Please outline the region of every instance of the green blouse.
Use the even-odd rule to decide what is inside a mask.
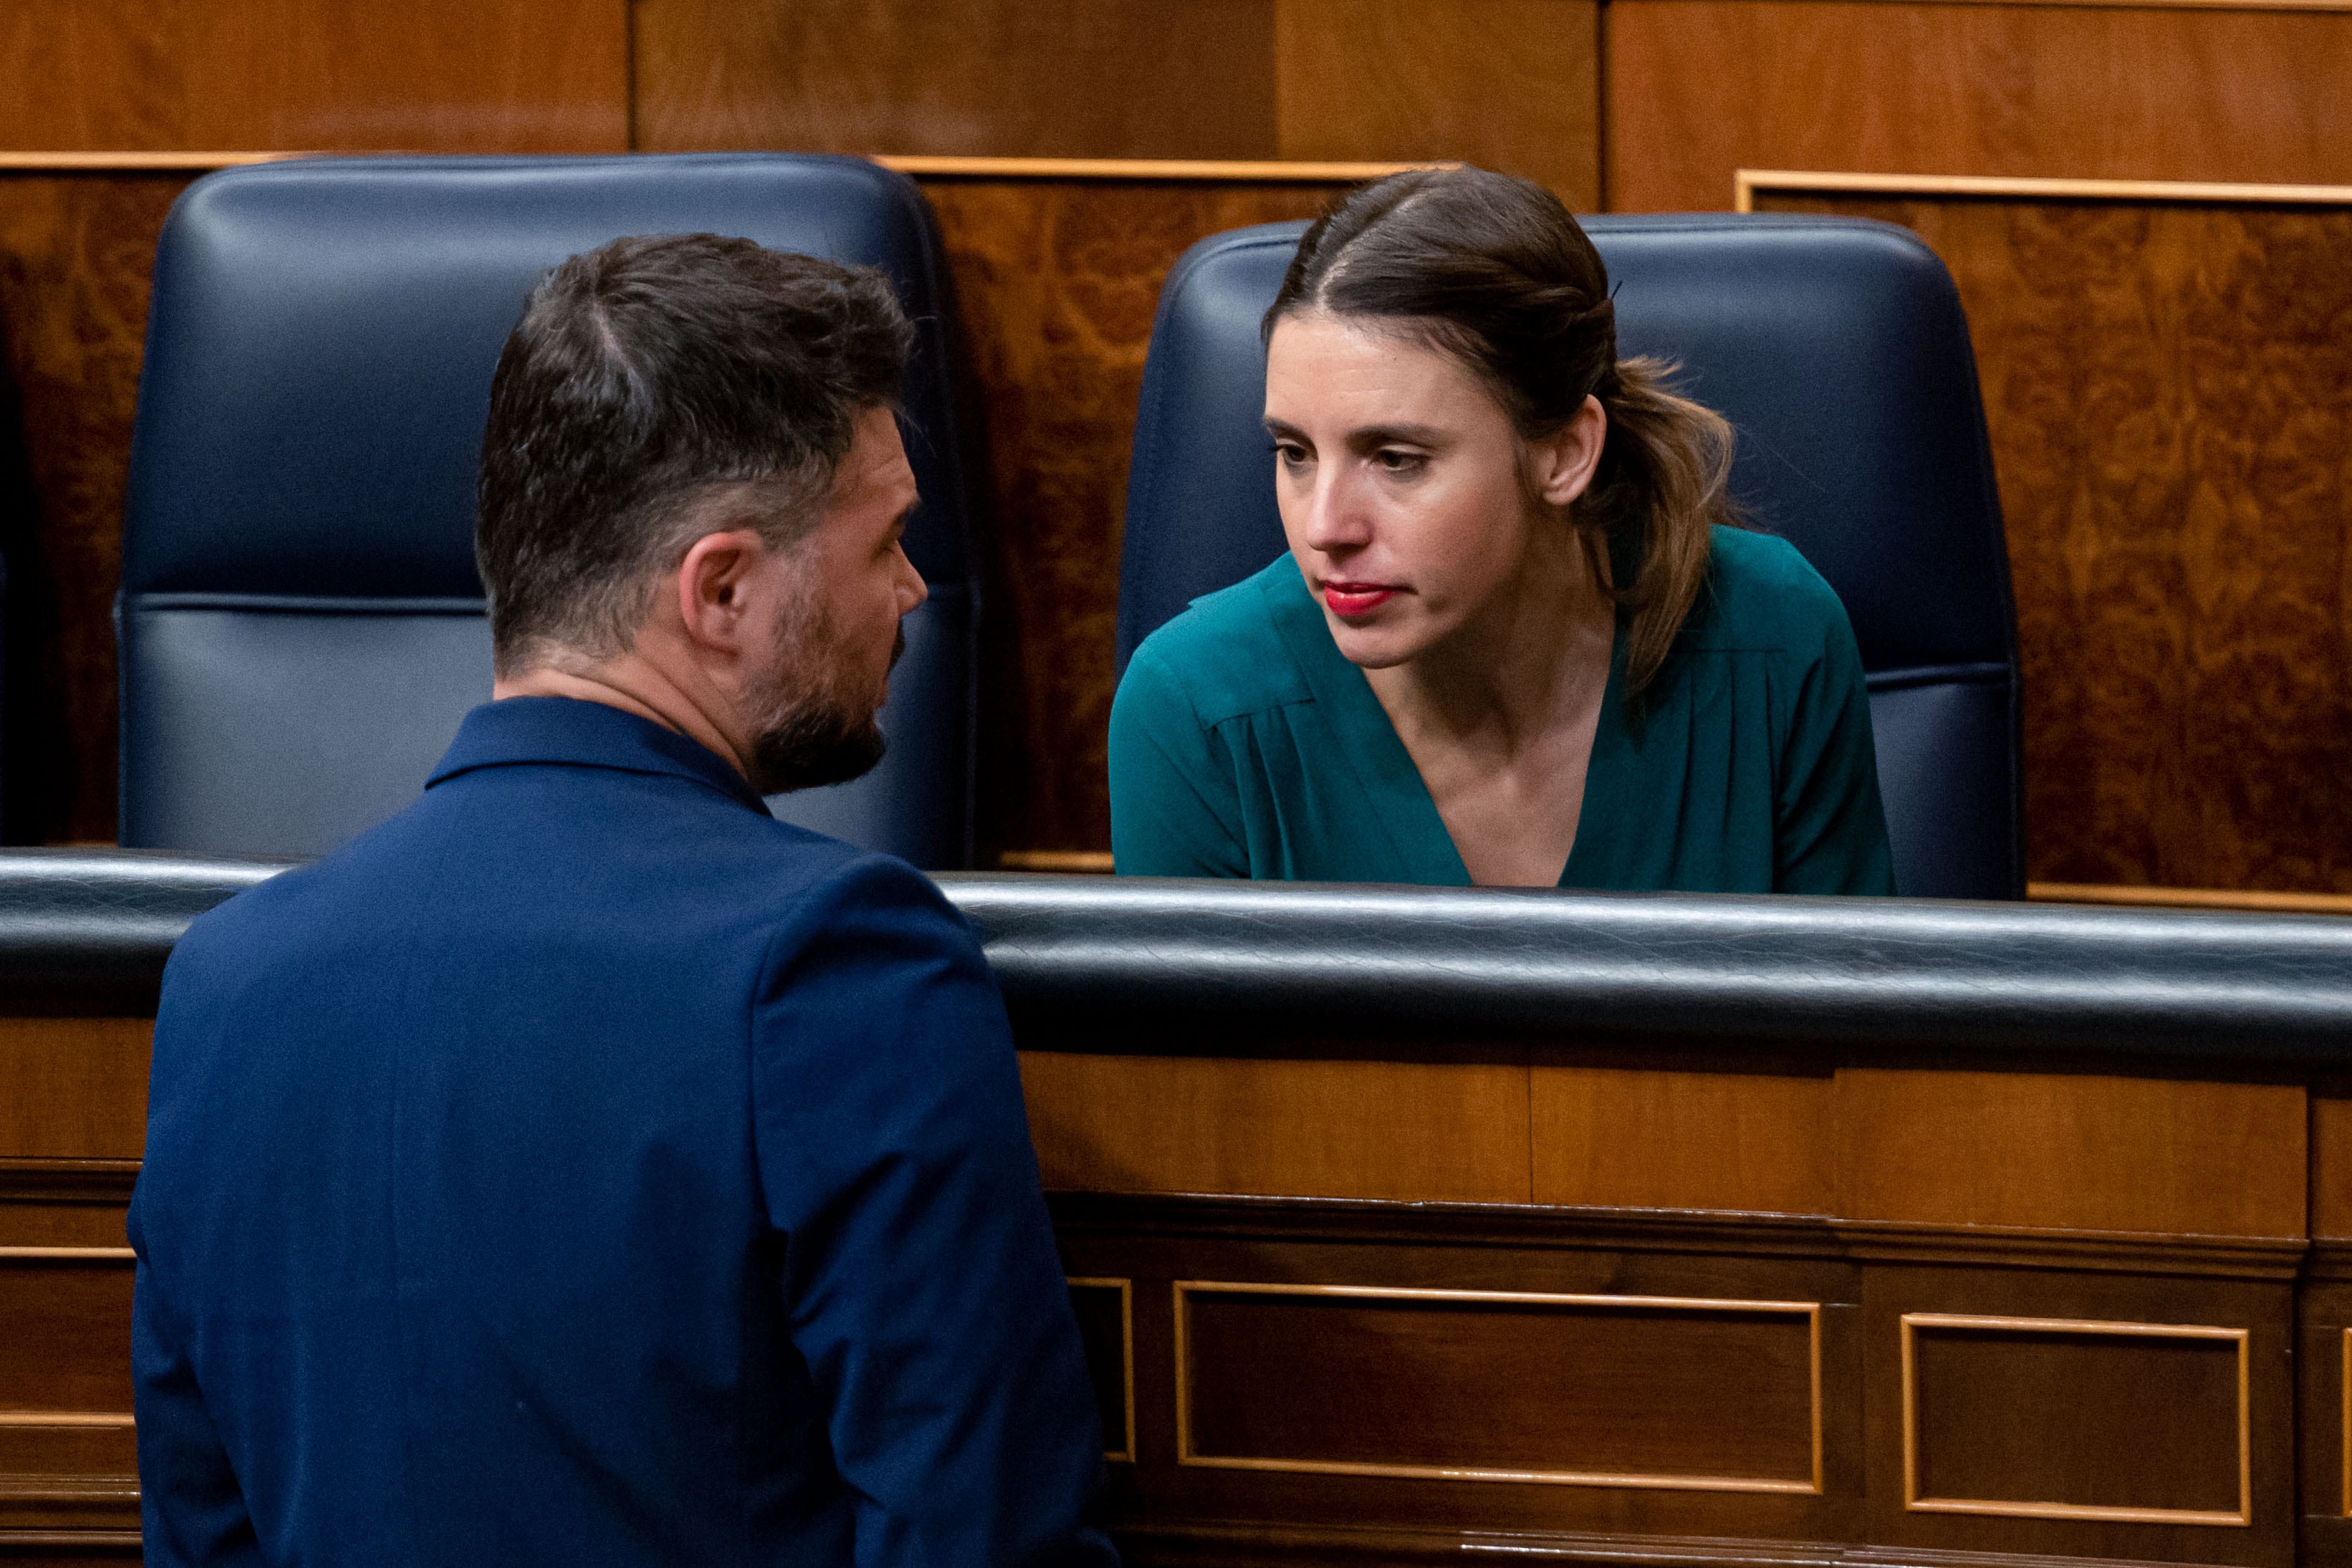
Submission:
[[[1785,540],[1720,528],[1714,532],[1708,582],[1664,667],[1633,711],[1623,701],[1624,638],[1621,625],[1588,768],[1579,828],[1560,885],[1605,890],[1890,894],[1895,891],[1864,676],[1852,630],[1836,595]],[[1108,735],[1112,831],[1117,871],[1130,874],[1463,885],[1470,879],[1418,770],[1360,671],[1340,654],[1295,564],[1286,555],[1249,580],[1199,600],[1137,649],[1116,695]]]

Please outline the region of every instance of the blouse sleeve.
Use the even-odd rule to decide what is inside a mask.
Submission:
[[[1888,836],[1878,782],[1868,697],[1859,652],[1844,612],[1824,583],[1820,590],[1829,601],[1818,656],[1808,663],[1799,681],[1778,783],[1775,890],[1780,893],[1886,896],[1895,893]]]
[[[1108,774],[1115,869],[1121,874],[1244,878],[1249,872],[1232,767],[1221,740],[1200,718],[1179,677],[1147,643],[1133,657],[1115,695],[1108,735]]]

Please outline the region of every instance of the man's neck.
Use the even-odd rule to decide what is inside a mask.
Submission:
[[[628,712],[692,738],[723,758],[748,779],[748,759],[710,710],[716,705],[696,701],[693,694],[654,664],[633,653],[567,669],[542,664],[493,679],[493,701],[521,696],[555,696],[599,703]]]

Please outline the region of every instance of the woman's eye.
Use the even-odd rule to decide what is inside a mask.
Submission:
[[[1296,467],[1305,463],[1308,457],[1304,448],[1295,444],[1286,443],[1275,443],[1272,447],[1279,461],[1286,466]]]
[[[1392,449],[1381,449],[1374,454],[1374,461],[1382,469],[1392,474],[1408,474],[1417,472],[1426,465],[1427,457],[1425,454]]]

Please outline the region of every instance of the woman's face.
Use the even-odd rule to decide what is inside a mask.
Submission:
[[[1524,460],[1544,500],[1561,506],[1584,487],[1580,476],[1564,494],[1555,476],[1560,439],[1527,444],[1496,399],[1454,357],[1387,330],[1322,311],[1282,317],[1269,340],[1265,421],[1275,445],[1276,491],[1287,543],[1342,654],[1360,666],[1381,669],[1407,662],[1448,637],[1521,580],[1537,529],[1561,534],[1557,520],[1531,503],[1521,472]]]

